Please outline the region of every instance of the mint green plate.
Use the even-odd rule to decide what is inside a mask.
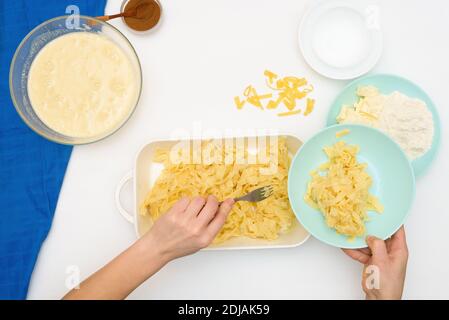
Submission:
[[[422,176],[428,168],[435,157],[440,143],[440,137],[441,133],[439,116],[436,107],[428,95],[418,86],[412,82],[404,78],[395,75],[385,74],[373,74],[358,79],[352,82],[347,86],[343,90],[337,97],[331,106],[327,120],[327,126],[336,124],[336,118],[340,112],[342,106],[353,104],[359,99],[356,95],[356,91],[359,86],[368,85],[374,85],[384,94],[389,94],[394,91],[398,91],[403,93],[410,97],[417,98],[425,102],[428,108],[432,112],[434,123],[434,134],[432,146],[424,155],[412,161],[412,165],[416,177]]]
[[[303,199],[306,192],[308,183],[311,179],[310,172],[329,159],[323,151],[323,147],[332,145],[341,139],[349,144],[355,144],[360,146],[358,157],[358,162],[364,162],[368,164],[367,170],[374,181],[370,191],[373,195],[377,196],[384,207],[384,212],[380,214],[373,212],[368,212],[370,219],[366,224],[367,235],[373,235],[383,239],[390,237],[404,222],[411,206],[415,193],[415,184],[414,173],[410,162],[405,154],[399,146],[385,134],[376,129],[360,125],[350,124],[344,124],[327,127],[307,141],[298,151],[292,161],[288,177],[288,194],[291,206],[300,223],[316,238],[330,245],[343,248],[359,248],[366,247],[365,237],[358,237],[352,241],[348,240],[346,236],[338,234],[335,230],[328,227],[322,214],[317,210],[310,207]],[[346,128],[350,130],[349,134],[337,139],[335,133]]]

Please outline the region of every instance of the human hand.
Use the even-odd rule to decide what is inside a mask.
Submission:
[[[191,200],[184,198],[175,203],[171,209],[157,220],[151,229],[144,237],[143,241],[149,241],[158,252],[165,263],[176,258],[191,254],[199,250],[208,246],[214,239],[223,225],[234,203],[234,199],[227,199],[220,206],[215,196],[210,196],[206,199],[202,197],[196,197]]]
[[[170,260],[193,253],[209,245],[213,240],[223,225],[234,203],[234,199],[228,199],[220,205],[215,197],[209,196],[207,200],[201,197],[196,197],[191,201],[187,198],[181,199],[165,214],[156,221],[151,230],[130,247],[101,269],[80,284],[80,288],[69,292],[63,299],[125,299],[133,290],[163,267]]]
[[[404,227],[402,226],[393,236],[385,241],[379,239],[371,236],[367,237],[368,248],[358,249],[342,249],[346,254],[353,259],[365,265],[362,276],[362,287],[366,295],[366,298],[372,300],[384,300],[401,299],[405,280],[406,271],[408,256],[408,251]],[[375,277],[378,277],[376,281]]]

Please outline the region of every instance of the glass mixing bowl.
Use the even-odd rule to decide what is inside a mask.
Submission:
[[[127,38],[117,29],[110,24],[88,16],[79,16],[79,24],[74,25],[75,20],[73,16],[61,16],[46,21],[35,28],[25,37],[19,45],[13,57],[10,69],[9,80],[10,92],[13,103],[17,111],[26,124],[33,130],[40,135],[52,141],[63,144],[75,145],[80,144],[86,144],[100,140],[112,134],[125,124],[132,114],[136,107],[141,94],[142,84],[142,73],[139,59],[134,49]],[[82,138],[67,136],[55,131],[47,126],[36,114],[30,102],[27,89],[28,74],[32,63],[34,59],[41,49],[48,43],[56,38],[72,32],[84,32],[99,33],[111,40],[122,49],[129,59],[133,67],[135,68],[138,81],[138,93],[134,105],[129,111],[127,115],[114,127],[108,131],[96,136]]]

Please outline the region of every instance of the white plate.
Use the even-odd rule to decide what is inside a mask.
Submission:
[[[306,61],[316,72],[333,79],[350,79],[358,77],[368,72],[375,66],[381,55],[382,49],[382,36],[379,23],[379,10],[377,6],[363,0],[322,0],[314,3],[306,12],[299,27],[299,42],[301,51]]]
[[[154,151],[159,148],[168,148],[181,142],[178,140],[157,140],[149,143],[144,146],[137,155],[134,169],[125,176],[119,183],[116,189],[115,198],[116,205],[119,212],[126,220],[134,225],[137,237],[140,237],[148,231],[152,226],[153,222],[150,217],[139,214],[139,206],[143,201],[163,169],[162,165],[153,161]],[[306,241],[310,235],[296,219],[294,225],[288,233],[280,235],[278,239],[271,241],[259,239],[252,239],[245,237],[236,237],[219,244],[213,244],[205,250],[241,249],[259,249],[297,247]],[[123,187],[133,180],[134,190],[134,210],[130,212],[123,208],[121,201],[121,195]],[[290,154],[293,156],[302,144],[301,140],[292,135],[283,135],[286,139],[287,148]],[[249,138],[267,138],[266,137],[244,137],[246,145]]]

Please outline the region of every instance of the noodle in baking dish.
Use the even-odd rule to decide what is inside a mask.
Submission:
[[[157,149],[154,161],[163,164],[164,168],[140,207],[140,214],[148,216],[155,220],[169,210],[175,202],[184,197],[215,195],[219,201],[243,195],[261,186],[271,185],[275,188],[273,194],[268,198],[258,203],[242,202],[237,202],[230,213],[222,229],[217,236],[213,243],[220,243],[234,237],[245,237],[269,240],[276,240],[280,234],[290,231],[296,219],[290,207],[287,192],[288,171],[291,160],[284,137],[279,137],[275,146],[271,145],[263,151],[256,150],[258,160],[262,154],[265,161],[244,162],[240,161],[239,155],[243,155],[246,160],[253,156],[246,146],[232,144],[231,148],[223,147],[223,140],[210,140],[200,142],[201,150],[201,163],[193,163],[189,161],[173,161],[173,153],[178,156],[180,152],[167,149]],[[190,159],[192,154],[189,149],[188,158]]]

